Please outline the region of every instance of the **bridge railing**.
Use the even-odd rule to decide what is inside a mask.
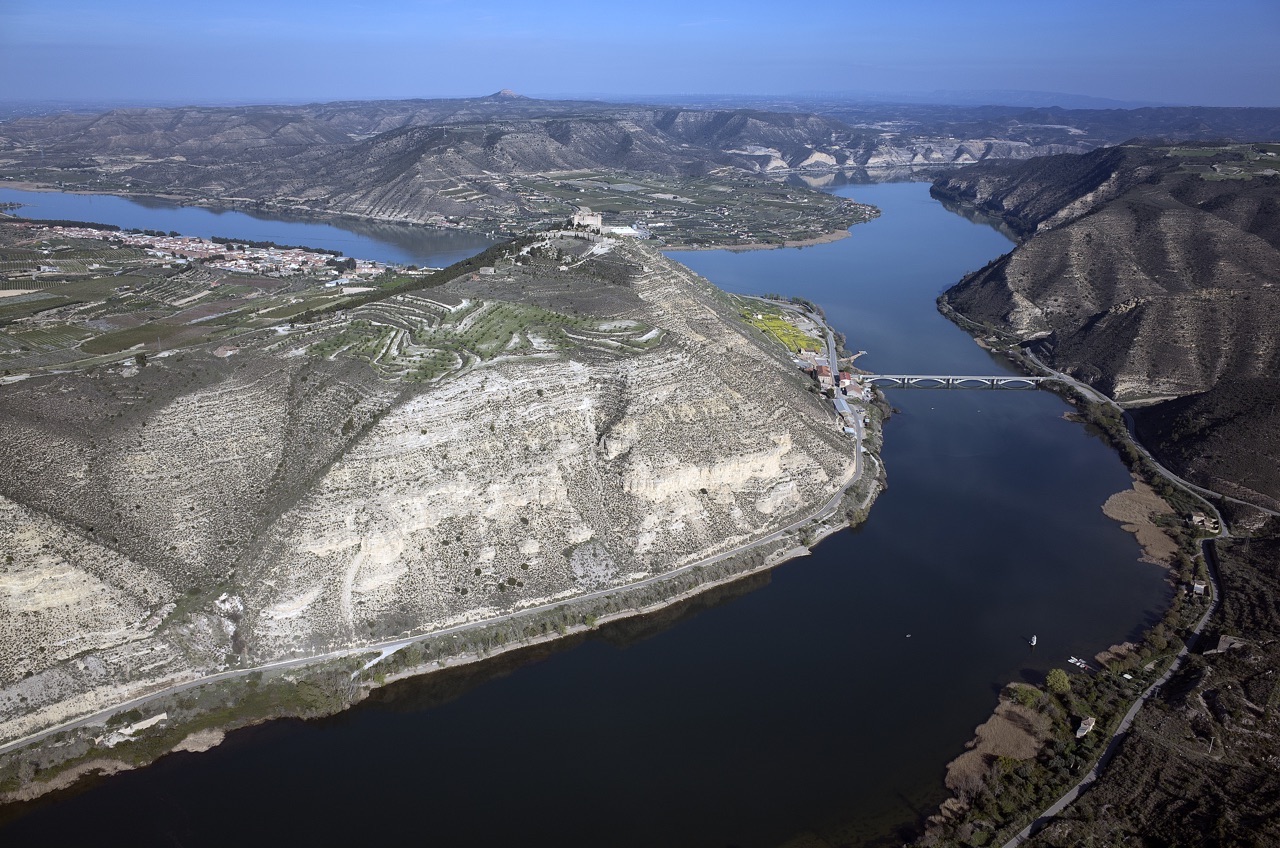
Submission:
[[[874,374],[870,375],[859,375],[858,379],[864,383],[886,387],[915,388],[1032,388],[1044,381],[1054,379],[1049,377],[1017,375],[949,375],[927,374],[905,375]]]

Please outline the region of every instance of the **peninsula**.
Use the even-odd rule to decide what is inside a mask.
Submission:
[[[752,303],[720,291],[640,240],[560,228],[531,234],[443,270],[417,276],[371,267],[356,269],[365,286],[326,286],[337,268],[262,279],[217,266],[222,256],[175,260],[87,238],[85,230],[3,225],[12,252],[100,253],[92,262],[129,264],[133,274],[66,283],[77,296],[31,311],[30,299],[12,303],[7,335],[34,345],[38,333],[74,334],[80,321],[120,328],[67,347],[44,363],[13,350],[0,393],[6,474],[0,484],[0,549],[5,557],[4,677],[0,682],[0,787],[10,799],[57,786],[85,770],[143,763],[174,747],[202,747],[213,732],[279,715],[317,715],[339,710],[389,678],[552,638],[666,603],[804,552],[805,546],[864,515],[880,486],[879,408],[852,397],[859,425],[850,428],[782,344],[741,317]],[[142,346],[161,322],[172,330],[162,354]]]

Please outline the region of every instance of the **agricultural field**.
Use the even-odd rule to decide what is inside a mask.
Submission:
[[[408,294],[353,310],[349,321],[332,322],[331,326],[307,334],[307,354],[331,359],[342,355],[366,360],[383,376],[417,382],[433,381],[501,358],[541,356],[578,348],[613,354],[639,353],[660,343],[663,334],[635,321],[610,322],[565,315],[522,304],[465,301],[455,306],[440,304],[425,297]]]
[[[522,257],[524,264],[510,263],[494,273],[464,278],[449,286],[449,290],[395,294],[349,309],[344,319],[322,321],[307,328],[279,346],[304,350],[308,355],[328,359],[351,357],[366,361],[384,378],[426,383],[457,375],[486,364],[516,358],[547,358],[568,350],[580,355],[626,356],[659,346],[666,334],[640,321],[615,316],[632,303],[624,294],[608,298],[608,287],[595,283],[585,292],[584,278],[555,263],[569,261],[569,251],[586,249],[590,243],[580,239],[553,239]]]
[[[832,195],[798,190],[786,184],[763,182],[729,175],[677,180],[645,175],[610,172],[572,172],[555,174],[511,177],[511,188],[549,220],[566,218],[576,208],[585,207],[602,214],[607,227],[642,223],[656,238],[678,245],[728,245],[751,241],[777,244],[813,236],[814,230],[837,231],[875,216],[875,210]]]
[[[661,345],[664,334],[641,322],[617,317],[638,304],[625,284],[600,284],[618,272],[606,245],[580,235],[552,236],[480,273],[482,256],[435,276],[389,271],[367,282],[368,291],[348,296],[319,274],[269,278],[239,274],[197,262],[175,263],[135,250],[117,250],[107,240],[53,239],[33,227],[26,243],[8,244],[0,256],[25,268],[49,262],[49,255],[72,255],[98,266],[95,274],[7,280],[0,302],[0,372],[9,375],[137,359],[197,346],[237,348],[262,344],[290,355],[362,361],[383,379],[418,383],[438,381],[484,365],[514,358],[549,358],[570,350],[581,356],[623,356]],[[449,293],[435,289],[452,280]]]
[[[824,342],[815,335],[806,332],[797,327],[792,312],[752,299],[739,298],[739,313],[744,320],[778,342],[792,352],[796,352],[803,348],[810,350],[824,350]]]
[[[305,312],[332,307],[346,299],[340,288],[324,286],[327,275],[303,275],[287,278],[261,278],[209,267],[198,261],[180,262],[148,254],[145,250],[117,245],[109,232],[101,239],[58,237],[46,229],[17,222],[0,222],[0,372],[12,374],[52,368],[85,367],[141,354],[145,356],[177,347],[216,342],[286,322]],[[388,275],[389,286],[401,281]]]
[[[1259,143],[1255,144],[1239,144],[1211,147],[1170,147],[1167,154],[1182,161],[1180,171],[1199,174],[1204,180],[1242,179],[1247,181],[1260,176],[1274,176],[1280,173],[1280,144]]]

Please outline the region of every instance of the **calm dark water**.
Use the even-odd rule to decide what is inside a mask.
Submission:
[[[460,669],[387,688],[349,713],[314,723],[288,722],[243,731],[209,754],[170,756],[149,769],[109,779],[90,791],[44,804],[0,833],[4,845],[338,845],[370,841],[399,845],[775,846],[808,832],[844,845],[893,844],[943,798],[943,769],[990,711],[1000,687],[1135,635],[1170,599],[1160,569],[1137,562],[1137,544],[1100,512],[1103,500],[1129,483],[1124,467],[1102,443],[1061,417],[1067,406],[1042,391],[898,391],[889,396],[901,412],[888,423],[885,455],[891,485],[861,529],[832,536],[815,551],[735,590],[643,626],[612,627],[546,655],[501,660],[477,672]],[[919,183],[840,188],[885,212],[842,242],[797,251],[684,253],[676,256],[729,290],[798,293],[821,303],[869,368],[983,374],[1007,370],[936,313],[932,301],[943,288],[1010,247],[999,234],[944,211]]]
[[[339,250],[349,256],[396,264],[442,267],[472,256],[495,242],[483,236],[454,230],[341,219],[332,224],[264,217],[250,212],[177,205],[160,200],[102,195],[37,192],[0,188],[0,203],[23,203],[15,214],[30,219],[87,221],[143,230],[176,231],[184,235],[208,238],[215,236]]]

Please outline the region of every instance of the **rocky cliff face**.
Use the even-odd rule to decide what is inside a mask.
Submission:
[[[935,181],[931,191],[936,197],[972,208],[1003,221],[1021,238],[1076,219],[1100,207],[1168,166],[1164,153],[1140,147],[1112,147],[1077,155],[1057,155],[1015,165],[988,164],[982,167],[968,168]]]
[[[8,436],[0,447],[0,550],[8,561],[0,576],[0,738],[8,739],[159,684],[244,661],[254,663],[463,622],[632,582],[759,538],[826,502],[850,481],[855,461],[849,441],[782,351],[760,341],[712,286],[649,248],[632,242],[589,257],[571,273],[558,270],[559,259],[531,260],[417,295],[403,295],[284,333],[248,339],[227,359],[187,350],[147,365],[40,378],[0,387],[0,414]],[[411,363],[434,363],[446,325],[466,345],[448,375],[419,383]],[[557,317],[543,305],[575,294],[580,315]],[[382,333],[368,351],[352,340],[356,332]],[[507,302],[478,294],[482,290],[507,291]],[[605,277],[592,275],[596,262],[610,263]]]
[[[1052,157],[1005,169],[981,167],[935,182],[936,193],[999,217],[1025,239],[1014,251],[966,278],[944,295],[945,302],[964,316],[1034,345],[1054,366],[1094,385],[1123,402],[1155,402],[1223,389],[1230,395],[1251,386],[1266,396],[1274,389],[1266,382],[1280,367],[1280,214],[1280,180],[1261,167],[1248,179],[1209,179],[1184,167],[1187,159],[1168,149],[1125,147],[1073,157]],[[1228,476],[1225,465],[1215,472],[1158,438],[1151,448],[1200,480]],[[1221,432],[1221,439],[1243,445],[1260,421]],[[1219,157],[1227,168],[1254,149],[1202,153],[1197,158]],[[1254,494],[1276,497],[1274,483],[1260,483]]]
[[[931,138],[926,136],[907,139],[882,140],[863,148],[862,155],[853,157],[853,161],[866,169],[968,165],[987,161],[1024,160],[1047,155],[1082,152],[1089,148],[1085,144],[1037,144],[998,138],[973,138],[969,139]]]

